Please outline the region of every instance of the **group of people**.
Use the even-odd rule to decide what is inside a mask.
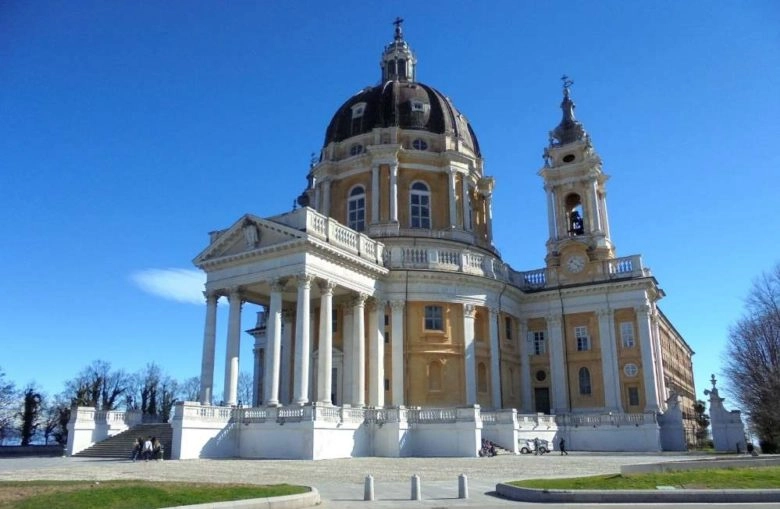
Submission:
[[[137,438],[134,445],[131,457],[132,461],[140,459],[147,461],[151,459],[159,460],[163,460],[163,448],[161,442],[155,437],[148,436],[145,440],[141,437]]]

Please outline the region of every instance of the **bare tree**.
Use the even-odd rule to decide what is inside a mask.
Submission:
[[[184,401],[199,401],[200,397],[200,377],[196,376],[195,377],[191,377],[183,381],[180,385],[180,399]]]
[[[120,405],[120,397],[126,392],[128,384],[128,375],[122,370],[112,370],[109,361],[95,360],[85,368],[73,379],[65,384],[72,399],[71,403],[82,406],[92,406],[101,410],[113,410]]]
[[[728,390],[742,406],[748,416],[752,429],[758,437],[762,450],[767,453],[776,452],[780,443],[780,406],[775,403],[780,393],[780,262],[772,271],[764,273],[755,280],[746,300],[745,312],[741,319],[730,329],[724,360],[726,377],[729,381]]]
[[[253,376],[246,372],[240,372],[238,379],[238,399],[241,404],[252,405],[253,401]]]
[[[14,433],[14,426],[17,401],[17,392],[14,383],[6,379],[5,373],[0,367],[0,445],[2,445],[8,437]]]
[[[70,407],[68,398],[65,393],[57,395],[53,398],[46,398],[47,402],[44,407],[42,419],[42,427],[41,432],[43,436],[45,445],[48,445],[51,438],[61,445],[67,444],[67,424],[70,418]]]

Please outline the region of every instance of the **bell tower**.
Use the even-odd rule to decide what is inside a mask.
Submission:
[[[610,240],[609,224],[607,214],[605,182],[609,177],[603,173],[601,159],[593,148],[590,138],[580,122],[574,118],[575,105],[570,96],[570,89],[573,83],[567,76],[563,76],[562,121],[550,134],[548,146],[544,150],[545,165],[538,173],[544,180],[544,187],[547,194],[549,235],[547,243],[546,266],[557,271],[560,279],[576,280],[600,271],[602,264],[596,262],[615,257],[614,248]]]

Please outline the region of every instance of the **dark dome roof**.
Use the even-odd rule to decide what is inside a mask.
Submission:
[[[337,111],[327,128],[324,145],[334,142],[339,142],[354,136],[369,132],[376,127],[398,127],[403,129],[422,130],[438,134],[447,133],[460,138],[465,146],[481,157],[477,139],[467,119],[459,112],[445,95],[433,88],[419,82],[391,80],[380,85],[364,89],[346,101]],[[362,116],[358,118],[353,118],[353,107],[361,103],[365,103]],[[413,103],[416,107],[413,112]]]

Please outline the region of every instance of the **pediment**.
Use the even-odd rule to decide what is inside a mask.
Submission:
[[[199,266],[206,261],[263,250],[276,245],[280,245],[306,238],[306,234],[290,227],[249,214],[245,214],[228,229],[212,233],[210,245],[193,260],[194,265]]]

